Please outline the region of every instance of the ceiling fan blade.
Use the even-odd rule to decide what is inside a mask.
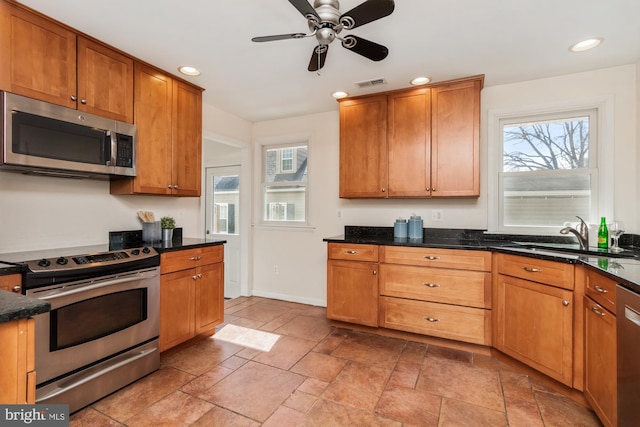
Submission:
[[[308,71],[314,72],[320,70],[324,66],[328,50],[329,45],[318,45],[314,48],[308,67]]]
[[[393,0],[367,0],[344,14],[340,17],[340,21],[345,29],[352,29],[390,15],[394,10],[395,4]]]
[[[320,22],[320,18],[315,10],[307,0],[288,0],[306,19],[309,15],[313,15]]]
[[[352,35],[347,35],[342,42],[342,46],[369,59],[375,61],[380,61],[386,58],[388,54],[388,49],[384,46],[368,40]]]
[[[306,34],[302,33],[292,33],[290,34],[285,34],[265,36],[255,37],[251,39],[253,42],[265,42],[281,40],[290,39],[297,39],[306,37]]]

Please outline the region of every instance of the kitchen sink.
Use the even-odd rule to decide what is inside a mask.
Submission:
[[[545,252],[560,253],[581,256],[603,257],[612,258],[640,258],[636,252],[631,250],[625,250],[621,252],[613,252],[608,249],[600,249],[595,247],[591,247],[587,249],[581,249],[578,244],[564,243],[541,243],[519,242],[514,242],[514,248],[518,248],[525,249],[536,252],[544,251]]]

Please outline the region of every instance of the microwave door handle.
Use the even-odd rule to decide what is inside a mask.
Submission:
[[[36,297],[47,300],[51,300],[78,293],[110,286],[118,284],[141,280],[156,277],[158,272],[154,269],[154,270],[135,274],[124,277],[120,277],[110,280],[101,281],[91,285],[75,287],[76,288],[50,295],[41,295]],[[34,296],[36,296],[37,292],[34,292]]]
[[[108,153],[105,153],[105,158],[107,161],[107,166],[115,166],[116,164],[117,137],[117,133],[107,130],[105,134],[105,150],[108,150]]]

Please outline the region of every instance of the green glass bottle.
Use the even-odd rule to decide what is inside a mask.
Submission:
[[[600,248],[607,249],[609,245],[609,240],[608,229],[606,223],[605,217],[601,217],[601,220],[600,225],[598,231],[597,245],[599,249]]]

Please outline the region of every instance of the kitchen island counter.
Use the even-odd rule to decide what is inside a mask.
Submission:
[[[0,290],[0,323],[4,323],[25,318],[27,318],[50,311],[51,304],[49,302],[39,299],[29,297],[11,292]]]

